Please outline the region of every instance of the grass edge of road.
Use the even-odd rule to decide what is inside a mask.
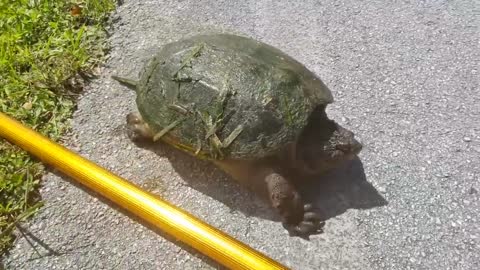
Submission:
[[[76,98],[83,89],[84,84],[97,73],[96,69],[104,60],[109,49],[107,28],[110,24],[110,14],[116,9],[115,0],[74,0],[70,1],[56,0],[49,1],[39,0],[22,0],[14,1],[0,0],[0,111],[22,123],[54,141],[61,142],[63,137],[69,130],[71,117],[75,108]],[[43,164],[23,150],[0,137],[0,257],[8,253],[15,240],[15,228],[22,222],[33,216],[43,205],[39,191],[42,175],[46,172]]]

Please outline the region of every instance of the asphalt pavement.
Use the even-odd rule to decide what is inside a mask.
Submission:
[[[110,40],[113,48],[99,78],[90,83],[80,99],[67,147],[136,183],[294,269],[451,269],[480,270],[480,104],[479,47],[480,2],[472,1],[210,1],[199,0],[168,1],[139,0],[124,2],[112,17],[113,23]],[[323,80],[333,92],[335,102],[326,109],[329,115],[356,133],[364,145],[359,159],[326,176],[322,183],[305,189],[305,196],[313,198],[328,216],[323,233],[306,240],[289,236],[269,207],[254,195],[239,186],[212,165],[194,159],[165,146],[153,150],[138,147],[127,138],[123,130],[126,114],[135,109],[134,94],[110,78],[114,73],[136,78],[143,64],[161,45],[183,37],[206,32],[228,32],[246,35],[275,46],[303,63]],[[35,218],[22,226],[26,238],[20,234],[11,253],[2,261],[7,269],[220,269],[216,263],[162,234],[153,231],[106,204],[57,172],[46,174],[41,192],[46,205]]]

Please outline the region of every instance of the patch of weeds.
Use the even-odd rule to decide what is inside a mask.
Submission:
[[[59,141],[69,127],[69,119],[75,106],[75,96],[82,90],[83,82],[92,72],[97,64],[102,61],[107,49],[105,25],[107,25],[109,13],[115,9],[115,0],[90,0],[76,1],[54,0],[0,0],[0,111],[18,120],[55,141]],[[33,215],[42,206],[38,190],[44,169],[41,163],[29,156],[26,152],[0,138],[0,255],[8,251],[14,238],[13,233],[16,224]]]

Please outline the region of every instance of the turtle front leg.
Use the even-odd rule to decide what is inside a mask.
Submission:
[[[154,135],[152,130],[150,129],[148,125],[143,119],[139,113],[133,112],[128,114],[127,114],[126,118],[127,126],[127,134],[129,138],[133,141],[152,140]]]
[[[321,222],[320,216],[314,212],[312,205],[304,203],[295,187],[290,184],[283,176],[277,173],[268,174],[265,179],[271,204],[276,209],[283,219],[282,221],[284,226],[291,234],[299,236],[307,236],[321,232],[324,222]]]

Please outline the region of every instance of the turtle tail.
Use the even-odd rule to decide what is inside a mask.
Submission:
[[[121,84],[135,91],[137,90],[138,81],[136,81],[132,79],[125,78],[114,75],[112,75],[111,78],[117,81]]]

